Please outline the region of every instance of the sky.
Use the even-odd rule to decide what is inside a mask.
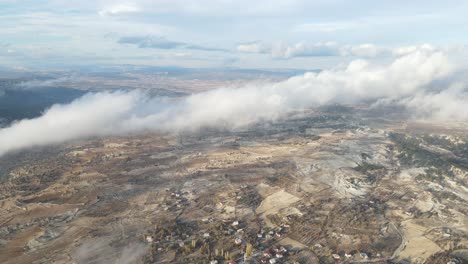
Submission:
[[[58,0],[0,0],[0,66],[15,69],[51,69],[77,65],[118,65],[125,64],[192,67],[286,68],[321,69],[349,63],[357,58],[370,58],[383,61],[388,60],[403,49],[424,45],[430,45],[441,49],[464,50],[468,39],[468,1],[455,0],[451,1],[427,0],[423,1],[327,0],[258,0],[254,1],[238,0],[142,0],[132,1],[84,0],[80,1]]]

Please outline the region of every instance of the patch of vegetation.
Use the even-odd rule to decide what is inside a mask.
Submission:
[[[391,140],[395,143],[395,149],[398,153],[396,157],[399,159],[401,165],[408,167],[428,167],[425,175],[420,175],[416,178],[420,180],[425,180],[442,183],[444,178],[445,177],[454,178],[453,168],[468,169],[466,162],[461,158],[455,158],[433,151],[431,151],[423,146],[429,144],[427,143],[448,144],[443,146],[445,147],[453,145],[452,143],[443,139],[437,140],[432,137],[427,136],[420,138],[400,133],[391,133],[389,136]]]
[[[353,168],[355,170],[367,176],[367,181],[371,182],[369,183],[374,183],[378,181],[385,173],[386,169],[384,166],[376,164],[372,164],[367,162],[364,162]]]
[[[467,143],[463,141],[455,142],[446,136],[430,135],[423,135],[421,138],[428,144],[436,146],[441,147],[450,151],[456,155],[457,156],[465,158],[468,158],[468,143]],[[456,141],[459,138],[455,138]]]
[[[248,206],[254,208],[258,207],[262,201],[262,198],[254,186],[247,186],[247,187],[243,189],[241,193],[240,192],[241,198],[237,201],[241,204],[247,205]]]
[[[346,106],[338,104],[335,104],[331,105],[327,105],[320,108],[323,112],[330,113],[351,113],[353,109],[353,108]]]
[[[385,167],[381,165],[368,163],[367,162],[363,162],[363,163],[358,165],[358,166],[354,168],[355,170],[364,174],[366,174],[369,172],[377,170],[385,169]]]
[[[420,180],[418,181],[424,180],[432,182],[443,183],[444,181],[444,170],[437,168],[432,167],[425,170],[425,174],[418,174],[420,175],[416,176],[416,180]]]
[[[266,182],[271,185],[273,185],[277,183],[279,179],[279,177],[275,175],[271,176],[266,177]]]
[[[370,159],[371,157],[369,154],[365,153],[361,153],[361,158],[364,160]]]
[[[462,259],[452,255],[450,251],[443,251],[445,252],[440,252],[433,255],[426,260],[425,264],[429,264],[448,263],[467,263]]]
[[[266,177],[266,183],[270,185],[275,186],[285,187],[289,185],[290,185],[291,182],[294,182],[294,179],[290,176],[288,174],[278,173],[277,174],[270,176]]]

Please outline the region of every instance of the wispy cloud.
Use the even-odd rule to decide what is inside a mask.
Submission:
[[[100,16],[112,16],[126,14],[137,13],[142,11],[142,9],[138,6],[134,4],[130,3],[126,3],[122,4],[118,4],[107,7],[106,7],[98,12]]]
[[[294,32],[307,32],[311,33],[316,32],[320,32],[324,33],[340,31],[347,30],[354,28],[359,25],[355,22],[330,22],[326,23],[309,23],[301,24],[294,26],[293,31]]]
[[[275,58],[288,59],[286,58],[302,57],[325,56],[340,56],[340,48],[337,43],[331,42],[310,43],[302,42],[290,45],[282,42],[270,44],[259,42],[251,42],[249,43],[239,44],[236,48],[237,51],[245,53],[253,53],[268,54]]]
[[[216,0],[193,0],[189,1],[181,0],[160,0],[156,1],[146,0],[131,1],[137,4],[147,10],[160,14],[164,14],[171,13],[171,14],[208,15],[239,16],[244,15],[268,15],[300,12],[302,7],[310,5],[309,1],[303,0],[278,0],[273,3],[267,0],[258,0],[254,2],[243,0],[232,1]],[[117,6],[112,6],[107,8],[110,9],[114,8]],[[121,6],[126,6],[129,4],[124,4]]]
[[[369,16],[363,16],[350,19],[323,22],[322,21],[298,24],[292,27],[292,32],[299,33],[347,33],[343,31],[349,31],[362,30],[368,28],[373,28],[396,25],[407,23],[409,24],[424,21],[443,18],[437,14],[418,14],[404,15],[400,14],[392,15]]]
[[[269,46],[262,43],[258,41],[252,41],[254,42],[242,43],[238,45],[237,44],[236,50],[240,52],[247,53],[269,53],[271,49]]]
[[[121,37],[118,41],[118,43],[123,44],[130,44],[138,46],[140,48],[145,48],[166,49],[188,49],[206,51],[226,51],[228,50],[217,48],[204,46],[169,40],[163,37],[155,36],[127,36],[125,37]]]
[[[36,79],[32,80],[24,81],[17,84],[17,87],[23,89],[27,89],[43,87],[51,87],[59,85],[71,80],[73,78],[69,77],[61,77],[63,78],[52,79],[40,80]]]
[[[293,44],[287,44],[282,42],[270,44],[259,42],[251,42],[240,44],[236,47],[237,52],[248,53],[270,54],[272,58],[282,59],[286,59],[300,57],[314,57],[339,56],[375,57],[379,55],[387,55],[393,53],[392,49],[378,46],[374,44],[367,43],[356,45],[344,45],[334,42],[319,42],[315,43],[305,42],[300,42]]]
[[[74,261],[74,263],[82,264],[87,263],[104,263],[108,262],[118,264],[140,263],[148,250],[147,246],[143,244],[135,242],[129,243],[125,246],[121,247],[110,246],[110,238],[102,238],[85,240],[71,253],[71,257]]]
[[[171,41],[166,39],[162,37],[142,36],[129,36],[127,37],[121,37],[118,41],[118,43],[123,44],[131,44],[136,45],[141,48],[151,48],[168,49],[172,49],[182,47],[183,47],[187,44],[181,42]]]

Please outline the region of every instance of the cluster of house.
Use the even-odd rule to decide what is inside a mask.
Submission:
[[[368,253],[364,252],[359,252],[355,250],[354,250],[350,252],[349,253],[341,251],[342,252],[332,254],[332,257],[338,262],[351,259],[356,257],[357,254],[361,259],[365,260],[369,259],[369,257]],[[314,248],[319,249],[324,247],[322,244],[318,243],[314,245]]]
[[[449,264],[459,264],[463,262],[461,262],[456,259],[452,259],[448,262],[446,263]]]
[[[291,254],[286,247],[273,245],[277,239],[280,239],[286,230],[287,226],[282,225],[281,227],[272,228],[266,227],[261,229],[257,234],[257,241],[264,245],[269,245],[267,250],[260,251],[260,254],[257,253],[255,257],[259,263],[270,264],[283,263]],[[243,225],[238,220],[226,219],[219,222],[210,217],[210,218],[203,219],[203,222],[208,223],[218,222],[224,234],[233,236],[234,244],[242,247],[241,252],[245,252],[246,243],[242,237],[244,233]],[[182,233],[180,234],[171,234],[159,241],[155,240],[153,236],[149,235],[145,235],[145,240],[150,244],[158,245],[157,251],[162,251],[165,244],[166,246],[175,244],[183,248],[188,239],[189,243],[192,236],[186,233]],[[369,259],[368,253],[354,251],[349,253],[341,252],[332,254],[332,257],[338,262],[340,262],[355,258],[357,256],[364,260]],[[206,240],[211,238],[213,234],[208,230],[199,233],[199,238]],[[171,197],[179,198],[183,198],[181,193],[171,193]],[[317,243],[314,247],[318,249],[325,247],[322,245]],[[222,262],[225,263],[233,264],[237,261],[231,260],[227,262]],[[217,260],[213,260],[209,263],[217,264]]]
[[[222,222],[221,228],[224,233],[224,234],[229,235],[235,234],[238,233],[238,234],[243,233],[244,230],[243,230],[242,226],[239,221],[235,220],[228,219],[225,219],[221,220],[221,224]],[[202,222],[207,223],[212,223],[216,221],[218,221],[217,220],[211,217],[206,218],[202,219]],[[204,233],[204,237],[206,234],[208,233]]]
[[[218,264],[219,263],[218,260],[214,260],[210,261],[210,264]],[[236,261],[232,260],[231,260],[226,263],[228,264],[236,264]]]
[[[187,194],[187,192],[170,192],[170,195],[168,195],[166,200],[162,205],[163,210],[168,211],[173,211],[181,209],[186,207],[190,205],[188,199],[183,196]]]
[[[155,241],[154,237],[150,235],[145,235],[144,237],[146,242],[150,244],[156,243],[154,244],[159,244],[159,241]],[[157,251],[163,251],[163,246],[162,248],[161,246],[157,248]]]
[[[267,228],[261,229],[261,230],[257,235],[257,239],[262,240],[269,240],[275,238],[279,238],[282,236],[284,229],[281,227],[277,227],[275,228]]]
[[[288,250],[283,246],[279,247],[275,246],[271,246],[270,248],[260,253],[259,263],[263,263],[274,264],[279,262],[288,256]],[[226,234],[230,234],[234,235],[234,244],[235,244],[244,248],[246,243],[243,239],[244,231],[240,222],[236,220],[223,220],[225,230]],[[284,227],[269,228],[267,227],[261,229],[259,233],[257,233],[257,239],[260,243],[264,242],[271,243],[272,239],[277,239],[281,237],[284,231]],[[210,222],[214,220],[208,218],[203,220],[206,222]],[[236,263],[232,261],[228,263]]]
[[[184,247],[186,244],[186,239],[190,239],[190,235],[185,235],[181,236],[177,236],[171,235],[172,236],[167,236],[162,240],[157,240],[151,235],[145,235],[144,238],[147,243],[157,245],[157,251],[163,251],[165,246],[166,247],[167,247],[174,244],[178,245],[180,247]],[[183,237],[183,236],[185,236],[185,241]]]
[[[207,241],[220,235],[223,236],[231,236],[235,245],[239,246],[241,248],[241,252],[246,252],[247,243],[243,237],[245,235],[244,224],[235,219],[225,219],[221,220],[209,217],[201,220],[204,224],[210,224],[208,229],[200,230],[198,235],[190,234],[190,231],[181,229],[182,233],[176,232],[168,233],[163,237],[157,238],[152,235],[145,235],[144,238],[148,243],[156,246],[156,251],[164,251],[166,248],[175,246],[184,247],[188,243],[198,240]],[[260,263],[275,264],[283,261],[288,255],[288,250],[282,246],[280,247],[272,246],[268,250],[257,252],[256,257]],[[257,234],[256,240],[264,246],[260,248],[268,247],[283,236],[287,227],[282,226],[282,227],[271,228],[267,227],[261,229]],[[167,195],[171,198],[165,200],[179,201],[184,202],[184,193],[176,192],[172,192]],[[234,261],[229,262],[222,262],[225,263],[237,263]]]
[[[354,257],[355,255],[356,254],[349,253],[345,253],[341,255],[334,253],[336,254],[332,254],[332,256],[335,260],[339,261],[343,259],[350,259]],[[360,258],[365,260],[369,258],[367,253],[363,252],[360,252],[359,254]]]
[[[288,250],[283,246],[279,247],[275,246],[270,247],[272,248],[263,251],[262,257],[260,261],[260,263],[264,263],[275,264],[277,263],[288,255]]]

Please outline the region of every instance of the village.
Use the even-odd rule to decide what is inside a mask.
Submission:
[[[220,264],[225,263],[267,263],[271,264],[282,263],[301,263],[300,260],[308,257],[303,255],[304,248],[294,246],[288,243],[288,234],[292,224],[298,220],[289,215],[281,219],[273,219],[279,224],[272,228],[267,226],[263,220],[257,218],[255,226],[260,230],[253,230],[244,222],[234,219],[216,219],[212,217],[205,218],[200,221],[185,222],[178,220],[174,223],[163,223],[150,233],[144,235],[143,239],[151,248],[149,261],[153,262],[170,257],[176,259],[180,262]],[[188,205],[188,199],[183,196],[190,195],[186,192],[172,192],[167,189],[169,199],[163,206],[164,210],[181,210]],[[331,253],[331,257],[339,263],[354,260],[369,260],[369,254],[362,251],[352,250],[348,252],[341,251],[336,253]],[[330,254],[330,249],[319,243],[312,246],[313,251],[325,254]],[[377,253],[376,258],[382,257]],[[242,196],[237,198],[241,200]]]

